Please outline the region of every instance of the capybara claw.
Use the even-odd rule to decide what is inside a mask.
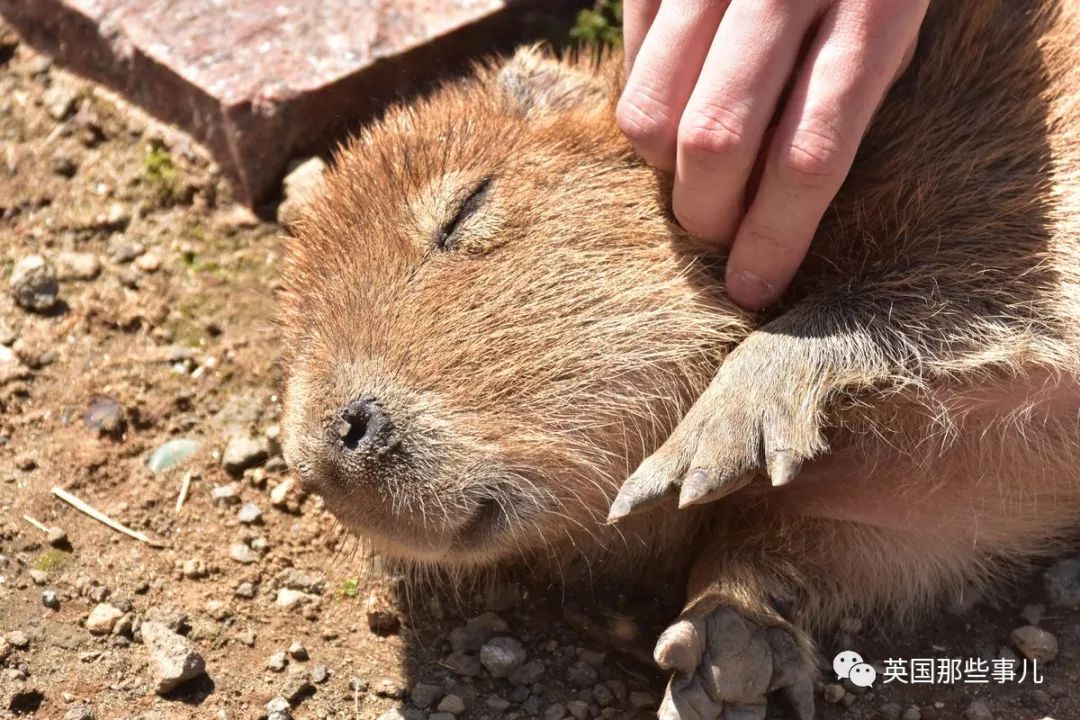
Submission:
[[[674,477],[670,472],[657,467],[658,463],[650,459],[645,462],[621,487],[609,510],[607,522],[614,523],[628,516],[658,504],[674,492],[678,487]]]
[[[661,667],[673,672],[658,715],[661,720],[764,720],[770,695],[780,701],[797,720],[814,720],[814,667],[788,628],[775,626],[762,626],[731,606],[704,602],[690,609],[661,635],[653,655]]]

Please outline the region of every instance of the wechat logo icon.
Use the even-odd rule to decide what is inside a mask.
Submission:
[[[838,680],[848,679],[855,687],[870,688],[878,677],[876,671],[870,664],[866,663],[858,653],[851,651],[844,651],[837,654],[833,660],[833,668]]]

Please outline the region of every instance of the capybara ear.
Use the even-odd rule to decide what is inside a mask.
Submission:
[[[499,69],[496,82],[511,102],[525,115],[536,115],[598,106],[606,102],[606,85],[594,74],[567,62],[562,62],[546,53],[537,46],[529,46],[520,49]]]

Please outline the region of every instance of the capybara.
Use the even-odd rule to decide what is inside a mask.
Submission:
[[[967,0],[932,3],[912,64],[883,102],[846,182],[818,230],[810,256],[779,307],[756,315],[741,311],[723,293],[724,252],[698,244],[674,223],[669,208],[670,178],[641,162],[617,126],[615,108],[623,77],[621,58],[560,60],[534,48],[486,65],[416,102],[393,108],[344,147],[289,243],[283,304],[286,455],[293,469],[345,524],[385,555],[448,571],[519,562],[565,574],[578,568],[630,582],[663,576],[688,579],[687,606],[660,639],[654,656],[673,675],[659,713],[665,718],[763,718],[770,698],[804,719],[814,715],[812,638],[842,617],[874,615],[902,624],[969,587],[990,583],[1007,564],[1055,549],[1080,525],[1080,7],[1066,0]],[[782,161],[778,176],[795,185],[825,171],[808,151]]]

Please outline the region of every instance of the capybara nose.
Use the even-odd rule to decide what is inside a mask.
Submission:
[[[395,441],[393,424],[381,403],[373,396],[364,396],[352,402],[342,409],[334,428],[338,440],[342,449],[348,452],[371,452],[379,454],[391,448]]]

